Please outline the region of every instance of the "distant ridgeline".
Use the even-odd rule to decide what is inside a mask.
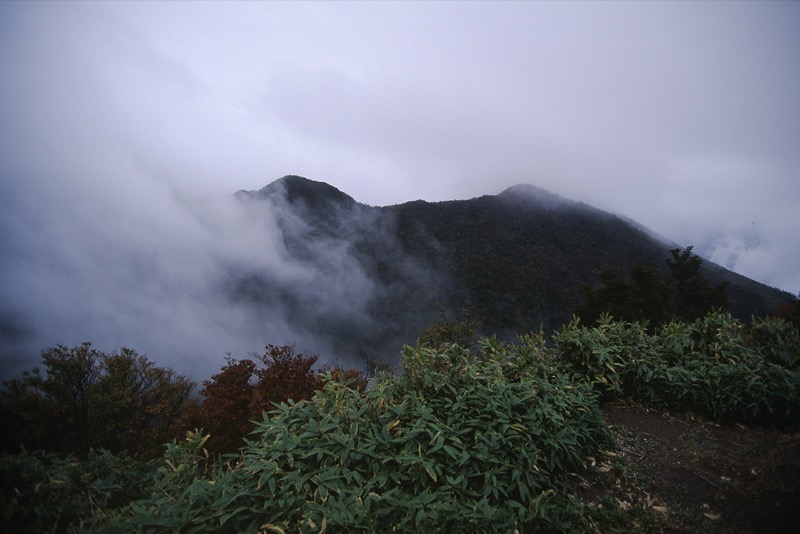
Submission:
[[[668,260],[678,245],[659,240],[632,222],[582,203],[571,201],[530,185],[516,185],[495,196],[440,202],[414,201],[387,207],[372,207],[360,203],[329,184],[288,175],[257,191],[240,191],[235,195],[243,202],[273,210],[288,253],[299,263],[327,277],[325,286],[314,295],[303,294],[259,271],[241,273],[230,284],[230,297],[261,306],[284,306],[291,326],[321,335],[338,352],[393,357],[404,343],[413,343],[422,328],[437,318],[434,303],[456,316],[466,309],[481,326],[482,333],[509,336],[543,328],[548,334],[569,320],[583,302],[586,286],[599,287],[601,273],[613,270],[625,277],[635,266],[650,266],[666,277],[669,273]],[[763,316],[794,300],[793,296],[704,261],[700,272],[713,288],[726,283],[729,311],[736,317],[748,322],[752,315]]]

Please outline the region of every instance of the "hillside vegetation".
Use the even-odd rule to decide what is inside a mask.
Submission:
[[[668,273],[667,262],[676,244],[663,241],[620,217],[581,203],[570,201],[534,187],[522,185],[511,188],[498,195],[465,200],[432,203],[416,201],[391,208],[397,217],[397,231],[405,250],[412,256],[424,259],[446,274],[453,286],[439,299],[453,309],[469,308],[485,326],[488,333],[521,333],[536,324],[551,332],[569,321],[574,311],[584,300],[584,286],[600,286],[604,272],[628,273],[636,266],[652,267],[659,275]],[[712,287],[727,285],[728,312],[746,322],[753,316],[764,316],[793,300],[793,295],[766,286],[706,261],[701,271]]]
[[[574,320],[548,339],[542,333],[523,336],[511,344],[484,337],[475,350],[448,343],[404,348],[401,374],[379,374],[366,391],[328,374],[321,389],[306,401],[281,403],[261,417],[239,451],[216,458],[205,450],[208,438],[200,429],[168,444],[161,458],[148,462],[95,450],[84,460],[25,451],[0,457],[3,515],[7,531],[67,531],[294,532],[347,531],[381,532],[458,531],[674,531],[718,528],[719,516],[704,509],[668,508],[657,497],[621,499],[619,491],[591,485],[592,473],[625,472],[625,451],[631,452],[633,437],[607,424],[603,408],[623,401],[750,428],[764,426],[785,432],[797,429],[800,413],[800,334],[795,326],[778,318],[745,325],[728,314],[714,312],[690,323],[674,321],[650,333],[644,324],[616,321],[607,316],[591,327]]]
[[[107,354],[86,343],[45,349],[38,368],[8,382],[0,393],[0,522],[2,532],[484,532],[779,531],[800,519],[793,514],[800,490],[800,337],[797,299],[704,262],[688,248],[671,248],[620,218],[525,185],[491,197],[432,204],[419,201],[386,208],[365,207],[329,185],[288,176],[256,192],[237,194],[251,210],[269,209],[294,266],[319,275],[298,286],[265,269],[232,268],[222,289],[257,315],[278,308],[287,325],[324,339],[337,354],[360,355],[366,371],[318,364],[318,357],[297,352],[294,345],[267,345],[265,352],[240,359],[231,357],[192,395],[196,384],[127,347]],[[397,367],[389,348],[416,335],[416,345],[403,345]]]
[[[662,240],[620,217],[528,185],[515,186],[493,196],[441,202],[414,201],[387,207],[368,207],[328,184],[289,175],[256,192],[240,192],[236,196],[251,209],[273,214],[282,234],[282,242],[298,267],[319,271],[327,282],[308,295],[305,287],[288,286],[265,269],[241,270],[227,282],[231,298],[267,316],[271,310],[284,309],[287,323],[296,330],[311,332],[342,358],[362,352],[396,363],[403,344],[414,344],[417,332],[436,318],[434,302],[449,310],[469,309],[484,336],[494,334],[509,340],[539,326],[549,333],[567,322],[584,299],[584,286],[602,286],[602,275],[610,270],[625,275],[638,265],[653,269],[659,276],[667,274],[670,251],[679,245]],[[705,261],[701,272],[713,288],[725,283],[730,314],[743,321],[767,315],[793,300],[793,296],[749,279]]]

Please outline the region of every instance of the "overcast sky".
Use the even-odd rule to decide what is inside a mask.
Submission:
[[[176,276],[174,260],[199,272],[197,253],[212,243],[230,257],[238,253],[234,213],[215,216],[216,227],[198,215],[203,205],[241,189],[257,189],[288,173],[328,182],[367,205],[389,205],[415,200],[468,199],[524,182],[632,218],[665,237],[739,273],[796,294],[800,291],[800,39],[800,2],[319,2],[1,2],[0,9],[0,209],[4,313],[13,315],[14,304],[34,315],[45,309],[67,329],[70,310],[84,304],[98,317],[110,317],[116,304],[99,293],[87,300],[80,287],[108,260],[115,270],[154,270]],[[108,279],[109,288],[124,285],[125,277]],[[150,256],[127,261],[144,249]]]

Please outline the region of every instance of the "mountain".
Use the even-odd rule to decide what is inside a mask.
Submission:
[[[483,325],[483,332],[509,336],[542,328],[549,333],[570,319],[586,284],[595,284],[599,272],[610,267],[626,274],[635,264],[653,264],[664,271],[671,249],[681,246],[661,240],[634,222],[530,185],[518,185],[492,196],[440,202],[414,201],[388,207],[374,207],[361,204],[331,185],[296,176],[286,176],[258,191],[236,193],[240,200],[274,212],[287,252],[298,261],[298,268],[316,271],[322,283],[314,284],[314,295],[276,282],[265,272],[242,272],[230,285],[231,298],[242,299],[259,306],[285,306],[290,325],[323,340],[337,354],[360,352],[384,357],[396,354],[403,343],[414,342],[421,328],[436,318],[434,302],[455,313],[465,309]],[[749,279],[706,261],[703,274],[715,285],[727,281],[731,313],[744,320],[763,315],[792,300],[793,296]]]

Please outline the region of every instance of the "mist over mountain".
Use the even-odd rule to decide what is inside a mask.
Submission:
[[[433,305],[437,303],[457,315],[465,309],[483,325],[484,332],[511,336],[543,327],[548,333],[570,319],[576,305],[581,302],[583,285],[595,283],[599,272],[610,267],[625,273],[636,264],[654,264],[665,272],[671,249],[679,245],[661,240],[627,220],[530,185],[517,185],[494,196],[443,202],[415,201],[389,207],[372,207],[357,203],[353,198],[327,184],[289,175],[256,192],[238,192],[237,197],[255,209],[259,205],[278,214],[277,225],[281,228],[286,250],[316,275],[307,287],[281,286],[258,272],[246,273],[231,282],[232,297],[262,309],[283,308],[292,326],[317,337],[339,354],[367,354],[392,359],[404,342],[413,342],[420,329],[436,317]],[[728,281],[732,314],[746,320],[752,315],[765,315],[792,297],[707,262],[704,274],[714,285]]]
[[[569,320],[586,284],[595,283],[598,272],[610,267],[625,273],[634,265],[652,263],[665,270],[670,249],[680,246],[657,238],[631,221],[528,185],[517,185],[492,196],[441,202],[414,201],[380,208],[362,204],[329,184],[288,175],[257,191],[240,191],[224,198],[200,199],[175,194],[143,196],[138,209],[113,219],[111,212],[81,210],[80,197],[73,217],[51,221],[45,205],[29,208],[48,225],[31,226],[16,222],[4,248],[3,273],[10,282],[0,296],[0,346],[4,378],[37,364],[39,351],[60,342],[67,345],[92,340],[103,351],[127,345],[200,381],[218,370],[226,353],[240,358],[269,344],[296,343],[299,350],[345,366],[360,366],[364,355],[395,362],[404,343],[413,343],[422,328],[437,318],[435,302],[457,316],[464,308],[482,324],[483,332],[509,336],[543,328],[548,333]],[[743,319],[768,313],[794,297],[705,261],[705,275],[714,285],[727,280],[732,313]],[[169,198],[158,210],[146,211],[153,198]],[[42,254],[31,252],[33,238]]]
[[[407,252],[398,233],[396,216],[390,211],[361,204],[332,186],[295,176],[287,176],[256,192],[240,191],[235,195],[248,209],[266,211],[274,214],[286,252],[303,275],[300,280],[286,284],[272,279],[269,271],[259,270],[242,271],[227,281],[230,299],[252,307],[257,315],[279,308],[293,331],[314,338],[323,352],[333,353],[346,362],[358,364],[360,355],[393,359],[404,342],[413,342],[420,329],[434,318],[433,302],[450,294],[452,289],[446,273],[424,258]]]

